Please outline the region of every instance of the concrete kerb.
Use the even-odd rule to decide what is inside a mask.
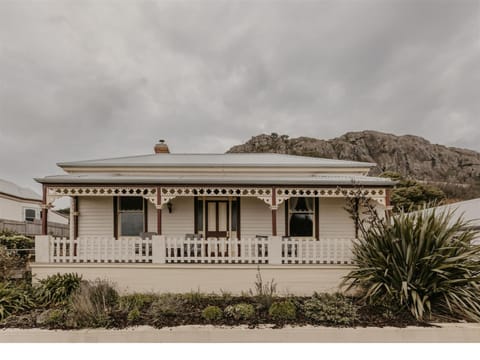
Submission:
[[[400,342],[480,342],[480,323],[471,324],[461,323],[449,324],[436,324],[438,327],[417,327],[397,328],[391,327],[379,328],[375,327],[359,328],[338,328],[306,326],[302,327],[285,327],[281,329],[275,329],[270,326],[264,326],[250,330],[246,326],[232,327],[198,326],[182,326],[171,328],[156,329],[146,326],[116,330],[105,329],[61,330],[26,329],[0,329],[0,343],[20,343],[24,342],[41,343],[56,342],[85,343],[96,343],[100,342],[117,343],[167,343],[190,342],[199,343],[218,342],[222,343],[243,342],[304,342],[317,343],[326,342],[330,343],[353,342],[387,342],[391,343]]]

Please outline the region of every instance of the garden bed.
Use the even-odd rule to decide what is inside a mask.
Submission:
[[[282,296],[275,295],[275,284],[271,283],[263,284],[260,276],[254,291],[250,291],[241,296],[234,296],[228,293],[216,294],[207,294],[196,292],[181,294],[135,294],[120,296],[112,285],[105,281],[85,282],[74,274],[52,276],[33,288],[29,283],[3,284],[0,290],[2,318],[0,328],[35,328],[58,329],[107,328],[121,329],[132,326],[148,325],[157,328],[172,327],[184,325],[217,325],[230,326],[245,325],[252,328],[267,324],[273,324],[277,329],[286,325],[299,326],[310,325],[336,327],[382,327],[431,326],[427,323],[418,321],[407,311],[396,309],[392,306],[366,305],[357,298],[336,294],[316,294],[310,297]]]

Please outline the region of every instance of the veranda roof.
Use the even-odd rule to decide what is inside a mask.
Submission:
[[[182,175],[171,176],[157,175],[131,175],[91,173],[87,174],[70,174],[44,177],[34,179],[38,182],[48,184],[173,184],[177,185],[186,184],[213,184],[236,185],[277,185],[342,186],[394,186],[395,182],[386,178],[357,175],[350,175],[326,174],[307,176],[270,176],[224,175],[218,174],[206,176]]]

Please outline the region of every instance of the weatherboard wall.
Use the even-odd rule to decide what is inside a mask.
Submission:
[[[345,209],[347,205],[345,198],[319,198],[319,232],[320,238],[355,238],[355,228],[354,223],[349,214]]]
[[[83,196],[79,197],[78,208],[79,206],[78,228],[78,236],[113,236],[113,197],[93,197]]]

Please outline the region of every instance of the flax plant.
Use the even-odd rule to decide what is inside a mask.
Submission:
[[[480,321],[480,246],[471,244],[478,232],[472,229],[470,222],[464,221],[462,216],[454,218],[454,211],[439,212],[432,209],[424,210],[409,214],[401,213],[387,220],[376,218],[368,223],[362,222],[360,226],[361,234],[360,239],[354,244],[353,253],[357,267],[344,278],[349,287],[363,290],[363,300],[372,304],[396,303],[399,307],[408,309],[418,321],[429,319],[432,315],[459,318],[474,321]]]

